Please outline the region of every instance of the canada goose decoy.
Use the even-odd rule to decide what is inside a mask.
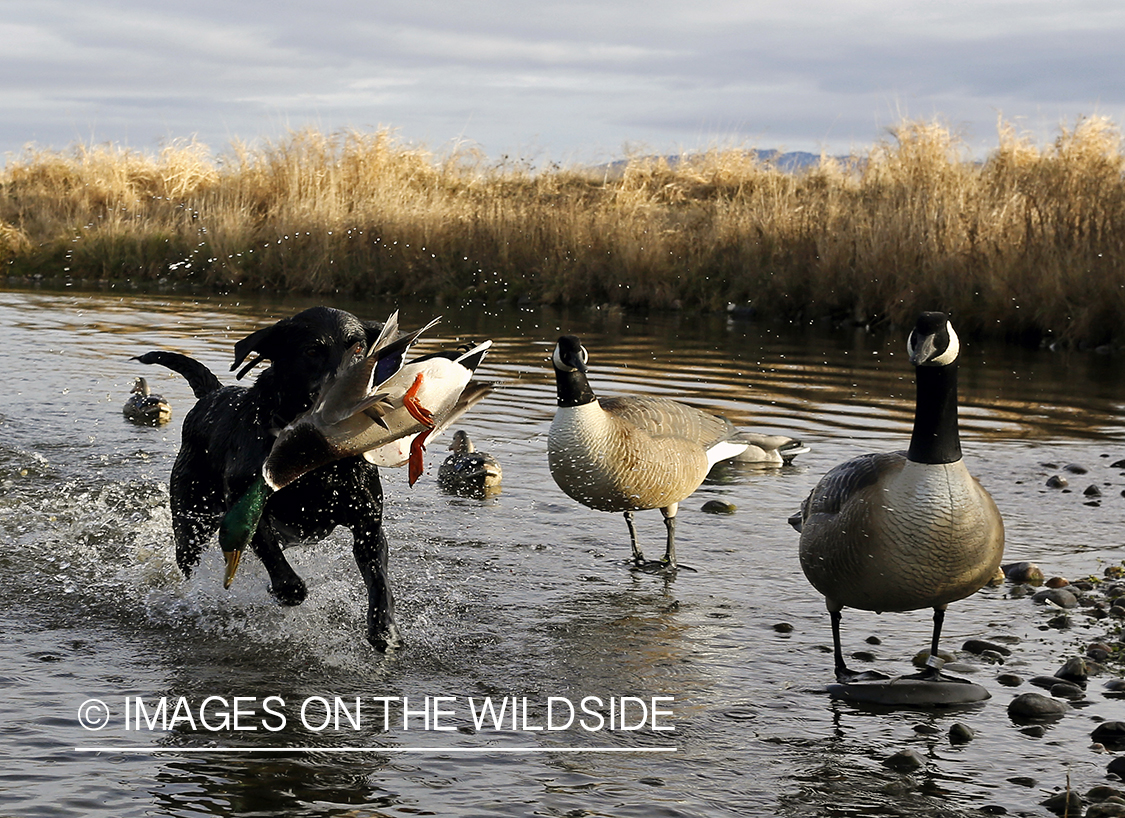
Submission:
[[[161,395],[152,393],[145,378],[137,377],[131,390],[131,396],[123,406],[123,413],[126,418],[141,423],[156,425],[169,421],[172,413],[172,407]]]
[[[790,523],[801,533],[799,552],[802,569],[813,586],[824,595],[831,618],[836,678],[845,696],[863,687],[854,683],[888,678],[878,673],[853,673],[844,662],[840,639],[841,609],[847,607],[880,612],[934,608],[930,655],[924,670],[907,681],[960,681],[941,675],[938,647],[946,606],[979,590],[993,577],[1001,561],[1004,541],[1004,523],[990,495],[967,470],[962,459],[957,416],[957,380],[958,338],[945,313],[923,312],[908,339],[908,351],[916,372],[916,410],[909,451],[864,455],[834,467],[819,482]],[[872,694],[874,702],[895,695],[885,688]],[[970,701],[975,694],[967,690],[950,694]],[[977,698],[988,698],[982,687],[961,683],[980,690]]]
[[[408,465],[411,486],[421,474],[425,442],[487,394],[489,386],[468,384],[491,344],[489,340],[464,350],[435,352],[404,364],[403,357],[420,334],[437,323],[437,319],[411,334],[398,333],[397,311],[390,316],[377,340],[368,351],[358,344],[333,376],[323,385],[313,408],[280,431],[262,468],[262,475],[227,512],[219,528],[219,540],[226,560],[225,587],[231,585],[243,551],[254,533],[269,495],[316,468],[347,457],[362,455],[375,465]],[[410,441],[405,452],[400,444],[404,439]]]
[[[637,396],[597,399],[586,376],[588,353],[575,336],[561,336],[552,357],[556,378],[558,407],[548,435],[548,455],[551,474],[560,488],[574,500],[599,511],[623,512],[630,533],[634,566],[646,568],[676,568],[675,519],[679,504],[699,487],[715,463],[745,453],[751,444],[741,439],[739,431],[726,419],[669,399]],[[660,508],[668,532],[664,559],[647,563],[639,547],[634,522],[634,511]]]
[[[502,470],[500,465],[492,455],[476,451],[473,442],[465,431],[459,430],[454,433],[450,448],[452,452],[442,463],[438,472],[438,485],[443,491],[453,494],[471,497],[481,497],[498,491],[502,480]]]

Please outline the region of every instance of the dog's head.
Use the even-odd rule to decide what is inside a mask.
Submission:
[[[326,307],[314,307],[254,332],[236,343],[233,370],[242,366],[236,377],[240,379],[261,360],[269,360],[272,366],[258,378],[258,386],[275,391],[281,401],[283,413],[295,416],[310,406],[327,377],[338,369],[346,353],[357,343],[372,344],[378,336],[381,324],[362,321],[348,312]],[[253,352],[258,356],[241,366]]]

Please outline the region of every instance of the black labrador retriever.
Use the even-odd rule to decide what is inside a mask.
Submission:
[[[198,401],[184,419],[181,447],[171,473],[170,500],[177,564],[189,576],[226,513],[258,477],[278,431],[310,408],[327,376],[336,371],[348,350],[359,341],[369,345],[377,339],[381,324],[362,321],[348,312],[316,306],[251,334],[235,344],[234,371],[253,353],[258,354],[237,373],[239,380],[261,359],[272,362],[250,387],[224,386],[206,366],[180,353],[153,351],[136,358],[143,363],[163,365],[185,376]],[[271,593],[283,604],[299,605],[307,595],[306,585],[286,560],[282,548],[297,541],[323,539],[338,525],[352,531],[354,556],[368,589],[367,638],[380,652],[401,645],[393,614],[394,603],[387,573],[388,546],[382,527],[383,496],[378,470],[361,457],[351,457],[314,470],[269,497],[251,545],[271,576]]]

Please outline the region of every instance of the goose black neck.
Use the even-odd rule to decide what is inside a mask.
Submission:
[[[558,407],[569,407],[582,406],[595,401],[596,397],[589,384],[586,375],[581,370],[565,371],[556,368],[557,402]]]
[[[943,366],[916,366],[917,397],[914,427],[907,458],[915,463],[940,464],[956,462],[962,458],[958,429],[957,366],[956,362]]]

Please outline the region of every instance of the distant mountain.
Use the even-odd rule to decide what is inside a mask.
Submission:
[[[790,173],[799,172],[818,165],[821,159],[821,154],[802,151],[781,152],[775,149],[751,149],[746,152],[751,154],[761,163],[774,166],[780,171]],[[633,159],[621,159],[598,166],[596,170],[603,170],[610,177],[617,176]],[[689,161],[697,155],[688,154],[686,155],[668,155],[661,157],[641,157],[645,158],[663,158],[671,168],[683,161]],[[846,165],[857,162],[853,157],[839,156],[833,158]]]

